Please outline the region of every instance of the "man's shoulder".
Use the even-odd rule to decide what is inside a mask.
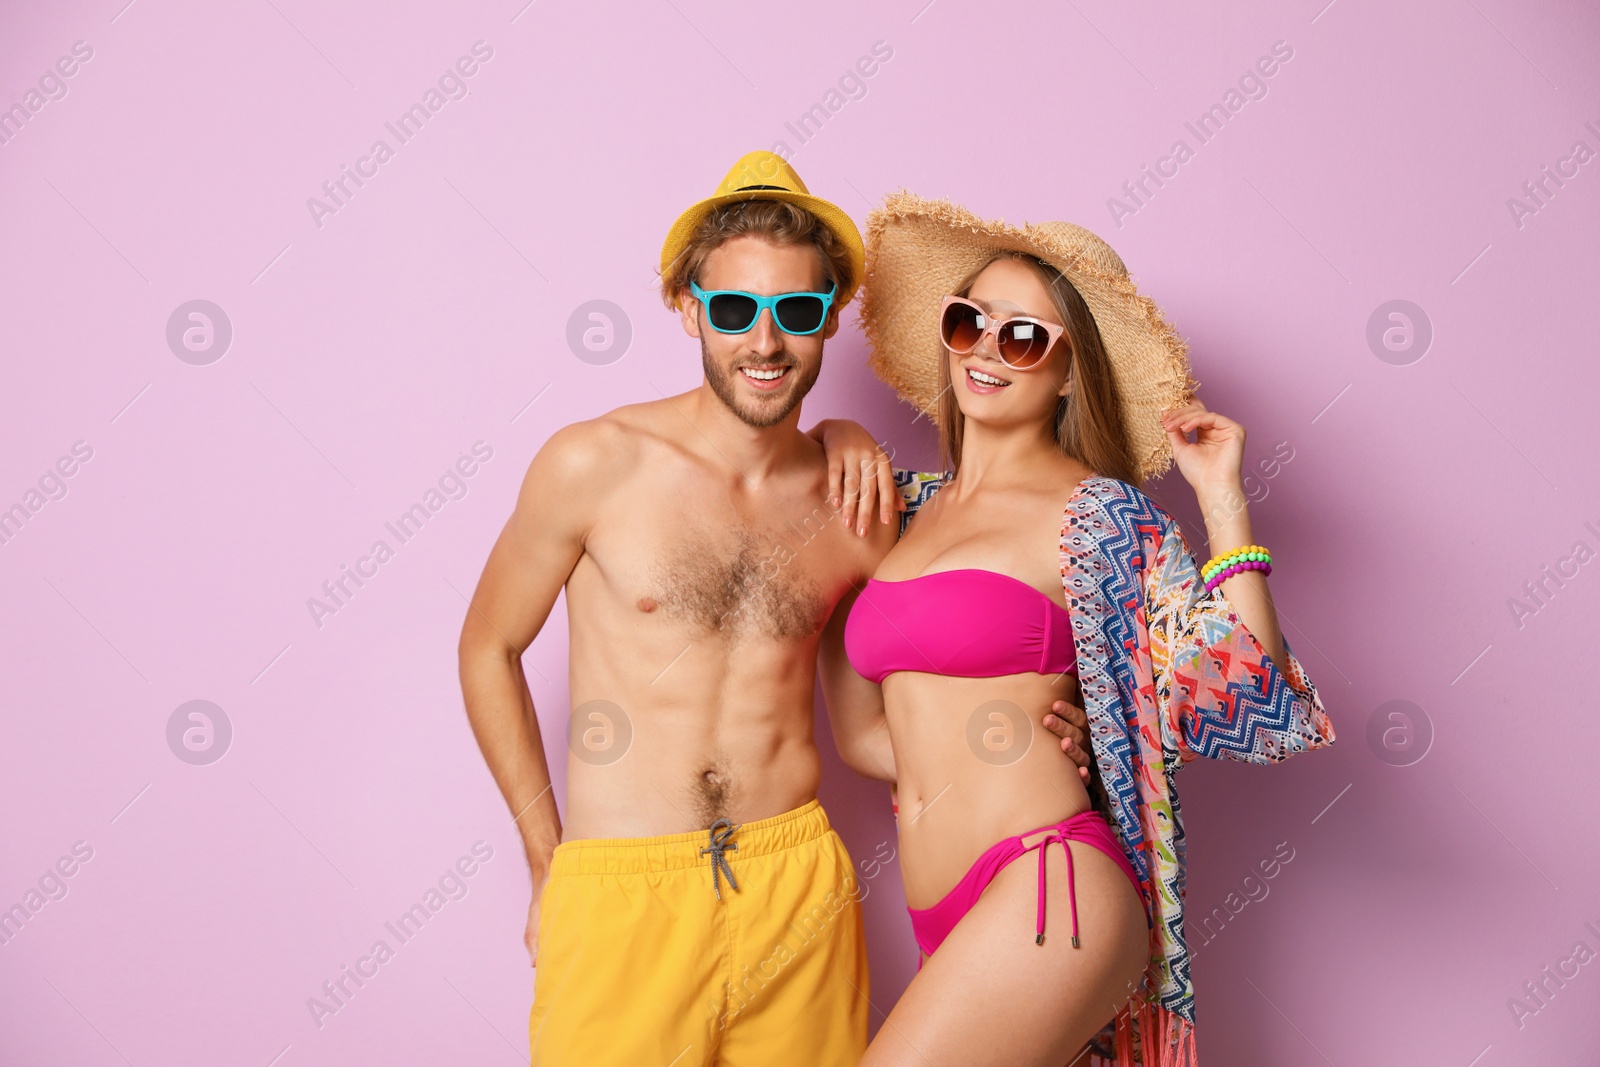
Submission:
[[[579,478],[601,477],[634,469],[654,442],[661,438],[659,413],[648,410],[663,402],[656,401],[624,406],[604,413],[593,418],[568,424],[555,431],[540,449],[534,464],[543,464],[562,475]]]
[[[609,414],[569,424],[555,431],[539,450],[533,461],[535,467],[545,469],[562,480],[587,478],[601,475],[620,465],[626,452],[637,447],[636,434],[628,427],[612,419]]]

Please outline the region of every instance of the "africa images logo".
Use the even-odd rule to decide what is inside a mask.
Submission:
[[[440,75],[435,86],[430,86],[421,97],[384,126],[395,141],[394,147],[384,138],[375,139],[367,154],[358,157],[353,168],[341,163],[340,176],[323,182],[322,189],[325,199],[309,197],[306,203],[313,225],[320,230],[326,217],[336,215],[369,180],[378,176],[381,166],[394,159],[398,149],[411,141],[449,101],[464,99],[471,91],[466,79],[475,76],[494,55],[494,49],[481,39],[472,44],[470,56],[462,55]]]
[[[1250,102],[1264,99],[1269,93],[1268,83],[1294,56],[1294,50],[1285,40],[1273,42],[1270,54],[1259,57],[1222,95],[1221,99],[1202,112],[1193,122],[1186,121],[1183,126],[1194,139],[1193,146],[1186,137],[1177,138],[1168,153],[1155,160],[1154,167],[1142,165],[1140,176],[1124,182],[1122,188],[1125,199],[1114,196],[1107,199],[1107,207],[1113,223],[1121,230],[1125,218],[1136,214],[1148,204],[1158,190],[1180,173],[1180,168],[1194,158],[1199,149],[1220,135],[1230,121]]]

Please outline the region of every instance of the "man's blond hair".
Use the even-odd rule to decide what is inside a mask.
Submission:
[[[794,204],[779,200],[753,199],[720,205],[709,212],[696,227],[684,248],[661,276],[660,290],[664,305],[674,310],[678,309],[681,295],[699,276],[710,253],[731,239],[741,236],[757,236],[779,246],[810,244],[817,249],[824,272],[823,292],[832,284],[840,294],[856,283],[849,251],[844,242],[815,214]]]

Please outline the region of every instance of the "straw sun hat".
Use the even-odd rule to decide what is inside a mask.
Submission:
[[[868,216],[865,241],[866,275],[859,315],[870,346],[869,367],[908,402],[931,417],[937,410],[940,362],[948,357],[939,337],[938,322],[942,298],[1000,249],[1028,253],[1060,270],[1083,297],[1096,322],[1113,371],[1116,391],[1141,482],[1165,472],[1172,463],[1170,444],[1159,420],[1163,412],[1189,401],[1199,383],[1190,378],[1186,344],[1150,298],[1139,294],[1122,260],[1099,236],[1067,221],[1013,226],[983,219],[946,200],[928,200],[904,191],[892,194]]]

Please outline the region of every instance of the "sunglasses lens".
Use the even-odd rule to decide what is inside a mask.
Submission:
[[[941,337],[945,345],[955,352],[968,352],[974,347],[987,324],[987,320],[978,308],[970,304],[952,303],[945,310],[941,323]]]
[[[1005,324],[998,332],[998,352],[1003,362],[1017,369],[1025,369],[1033,367],[1043,359],[1049,347],[1049,335],[1041,325],[1024,321],[1015,321]]]
[[[777,302],[774,309],[779,326],[786,332],[793,334],[808,334],[816,331],[821,326],[825,316],[824,301],[816,296],[803,295],[785,297]]]
[[[721,332],[740,333],[749,329],[754,323],[758,310],[758,304],[748,297],[735,294],[721,294],[711,297],[708,303],[708,314],[712,326]]]

